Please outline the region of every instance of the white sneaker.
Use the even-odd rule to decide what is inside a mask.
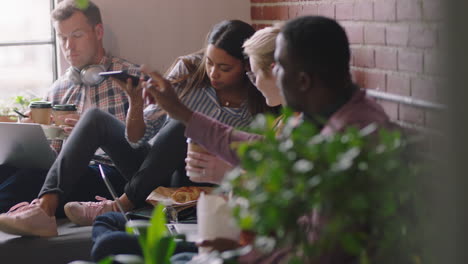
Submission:
[[[58,236],[56,220],[55,216],[50,216],[40,207],[37,199],[29,203],[25,201],[14,206],[6,213],[0,215],[0,231],[11,234],[25,236],[32,236],[49,237]]]

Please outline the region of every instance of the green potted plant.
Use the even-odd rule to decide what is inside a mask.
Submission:
[[[9,99],[0,101],[0,122],[16,122],[18,119],[18,114],[14,111],[18,111],[21,113],[28,111],[30,102],[41,100],[38,98],[36,98],[18,95]]]
[[[14,109],[11,103],[6,101],[2,101],[1,103],[0,101],[0,122],[15,122],[17,121],[17,117],[14,112],[13,109]]]
[[[362,264],[373,263],[419,263],[421,258],[416,233],[414,206],[416,192],[413,184],[418,169],[402,157],[408,144],[397,131],[377,130],[374,125],[360,130],[351,127],[344,132],[329,136],[320,135],[318,129],[306,121],[296,127],[291,111],[285,111],[285,126],[280,135],[274,130],[274,118],[270,116],[258,116],[252,126],[253,132],[265,135],[265,140],[240,144],[238,148],[242,168],[231,172],[221,187],[225,191],[232,191],[239,201],[234,205],[233,212],[241,228],[256,233],[256,247],[267,251],[276,248],[292,247],[289,262],[294,263],[314,263],[322,256],[339,252],[356,257]],[[310,232],[305,232],[306,227],[299,227],[298,219],[311,213],[316,212],[322,219],[317,237],[311,240]]]
[[[165,207],[159,204],[154,210],[150,221],[144,225],[133,224],[128,221],[126,228],[127,233],[132,234],[137,234],[138,236],[139,243],[142,249],[143,257],[135,255],[123,255],[109,256],[99,261],[98,264],[110,264],[116,262],[127,264],[170,264],[170,257],[172,256],[176,246],[174,237],[168,233],[166,226],[166,216],[163,210]],[[71,264],[91,264],[94,262],[82,261],[78,260],[70,263]],[[131,222],[142,221],[140,220],[135,220]]]

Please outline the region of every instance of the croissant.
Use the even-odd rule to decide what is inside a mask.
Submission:
[[[171,197],[175,202],[180,203],[184,203],[192,201],[197,200],[200,195],[201,190],[202,191],[199,187],[194,186],[190,186],[188,187],[182,187],[176,190],[171,196]]]

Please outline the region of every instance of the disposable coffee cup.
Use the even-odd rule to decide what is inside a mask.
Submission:
[[[72,104],[63,104],[61,105],[54,105],[53,107],[53,111],[54,121],[57,126],[64,125],[66,125],[64,116],[66,115],[75,114],[77,113],[77,109],[76,105]]]
[[[188,147],[187,151],[190,152],[196,152],[200,153],[209,154],[209,153],[207,150],[196,143],[190,138],[188,138],[187,141]],[[187,176],[192,177],[199,177],[204,176],[200,173],[199,173],[191,171],[187,171]],[[200,167],[198,167],[202,169],[204,168]]]
[[[240,230],[232,214],[232,209],[224,198],[217,195],[208,195],[201,193],[197,203],[198,235],[200,240],[213,240],[217,238],[223,238],[235,241],[239,241],[240,235]],[[211,248],[199,247],[199,254],[205,254],[211,251]]]
[[[34,101],[36,102],[31,102],[29,107],[30,109],[30,116],[31,118],[34,122],[39,124],[50,125],[51,123],[52,106],[51,102],[41,101]]]
[[[50,140],[56,140],[63,139],[64,134],[63,133],[63,128],[59,127],[60,126],[48,125],[41,125],[42,128],[47,139]]]

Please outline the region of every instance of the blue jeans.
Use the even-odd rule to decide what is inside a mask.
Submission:
[[[142,255],[142,253],[137,236],[128,234],[124,231],[126,221],[122,214],[117,212],[109,212],[97,217],[93,225],[92,236],[93,246],[91,252],[91,257],[93,261],[98,261],[103,258],[110,255],[125,254]],[[194,243],[188,242],[178,242],[176,245],[175,253],[179,253],[183,252],[187,253],[192,252],[197,252],[198,250]]]
[[[93,246],[91,252],[91,257],[93,261],[98,261],[110,255],[126,254],[143,255],[139,244],[138,239],[135,235],[131,235],[125,232],[125,225],[126,221],[121,213],[113,212],[109,212],[97,217],[93,225],[92,236]]]

